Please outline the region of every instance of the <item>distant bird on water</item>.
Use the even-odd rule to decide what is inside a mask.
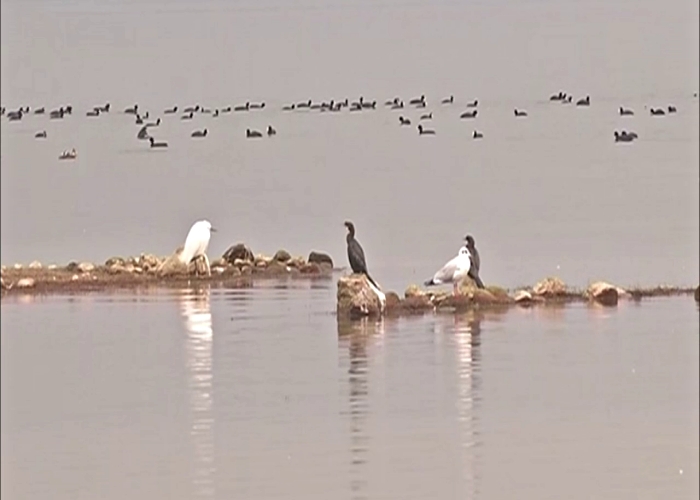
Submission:
[[[445,264],[441,269],[436,272],[432,278],[424,283],[425,286],[432,286],[453,283],[453,294],[458,296],[458,286],[469,274],[471,267],[472,257],[466,242],[459,250],[458,255]]]
[[[465,238],[467,248],[470,252],[471,256],[470,269],[468,274],[471,279],[476,283],[477,287],[483,289],[485,287],[479,275],[480,263],[480,258],[479,253],[475,245],[475,241],[472,235],[467,235]]]
[[[180,253],[179,257],[180,261],[187,265],[195,259],[199,257],[203,257],[205,262],[208,276],[211,276],[211,270],[209,261],[206,252],[210,239],[211,233],[216,231],[208,220],[201,220],[194,223],[187,236],[183,249]]]

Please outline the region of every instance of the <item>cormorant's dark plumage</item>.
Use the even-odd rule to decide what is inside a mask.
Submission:
[[[471,264],[470,269],[468,274],[470,278],[474,280],[478,288],[486,288],[479,276],[480,263],[480,259],[478,251],[476,248],[474,238],[470,235],[466,236],[467,247],[471,255]]]
[[[359,274],[364,274],[367,278],[375,287],[379,289],[379,287],[376,282],[372,279],[368,272],[364,253],[363,249],[359,242],[355,238],[355,228],[353,223],[347,220],[344,225],[348,228],[348,233],[346,237],[347,245],[348,259],[353,272]]]

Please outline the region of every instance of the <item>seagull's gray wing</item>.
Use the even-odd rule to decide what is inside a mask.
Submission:
[[[448,262],[439,270],[435,273],[432,280],[436,284],[445,283],[449,283],[453,281],[453,277],[459,266],[459,256],[452,259]]]

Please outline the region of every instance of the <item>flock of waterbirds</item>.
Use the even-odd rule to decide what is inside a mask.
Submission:
[[[360,95],[359,99],[351,102],[348,98],[342,100],[318,101],[309,100],[302,102],[282,106],[282,112],[339,112],[345,110],[353,112],[373,111],[377,109],[377,100],[368,101]],[[180,108],[176,105],[162,111],[163,116],[179,115],[181,121],[191,120],[197,115],[209,116],[215,118],[231,113],[245,113],[265,109],[265,102],[247,102],[241,105],[216,108],[208,108],[198,104]],[[392,111],[411,109],[428,111],[420,114],[416,128],[418,135],[425,136],[436,135],[436,130],[429,128],[425,123],[433,119],[433,112],[428,110],[428,102],[424,94],[410,99],[406,102],[397,96],[384,102],[384,107]],[[161,116],[149,122],[150,112],[135,105],[125,108],[122,113],[133,116],[135,124],[139,127],[136,137],[140,140],[148,141],[150,148],[163,149],[168,147],[168,142],[157,139],[150,133],[162,123]],[[30,109],[29,105],[7,111],[5,106],[0,107],[1,116],[6,116],[8,121],[15,122],[23,120],[26,115],[48,115],[49,119],[60,120],[73,114],[73,105],[65,105],[47,112],[45,107]],[[591,99],[588,95],[574,101],[573,96],[562,91],[549,96],[549,101],[579,107],[591,107]],[[479,100],[475,99],[464,103],[465,109],[458,114],[460,120],[468,120],[477,118],[479,111]],[[247,128],[244,136],[249,139],[257,139],[277,135],[277,130],[269,124],[264,132]],[[637,139],[639,135],[632,131],[620,130],[613,133],[614,142],[630,143]],[[111,112],[111,103],[97,105],[85,112],[85,116],[95,118]],[[654,116],[662,116],[675,113],[677,109],[673,104],[662,107],[649,107],[649,115]],[[193,130],[190,137],[201,139],[206,138],[209,132],[208,128]],[[63,152],[58,158],[62,159],[71,159],[78,156],[74,148]],[[515,108],[513,116],[517,119],[527,118],[528,113],[525,109]],[[412,126],[411,119],[399,113],[398,120],[400,126]],[[620,106],[617,113],[621,116],[634,116],[634,110]],[[452,95],[440,100],[440,106],[450,106],[455,104],[455,99]],[[47,139],[48,135],[44,129],[35,133],[35,139]],[[471,138],[481,139],[485,136],[481,131],[474,129]]]

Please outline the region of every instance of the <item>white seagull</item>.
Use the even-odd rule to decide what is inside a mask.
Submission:
[[[210,264],[206,252],[210,239],[212,231],[216,231],[208,220],[201,220],[194,223],[188,234],[182,251],[179,257],[182,262],[187,265],[200,256],[204,258],[208,275],[211,276]]]
[[[454,295],[458,295],[458,286],[469,274],[472,264],[471,260],[472,256],[466,244],[459,249],[458,255],[445,264],[431,279],[425,282],[425,286],[431,286],[443,284],[452,283]]]

